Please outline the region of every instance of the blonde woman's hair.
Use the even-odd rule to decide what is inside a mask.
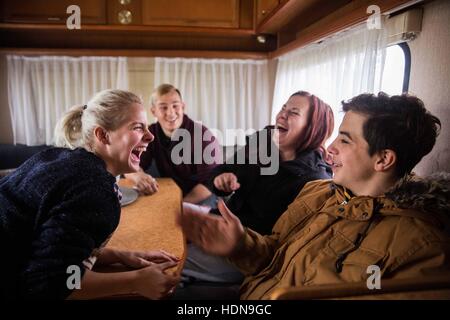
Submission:
[[[125,90],[108,89],[98,93],[85,105],[74,106],[60,119],[55,128],[55,146],[64,147],[74,149],[78,147],[83,147],[92,152],[93,132],[96,127],[101,127],[108,131],[112,131],[120,127],[127,119],[130,106],[135,103],[142,104],[142,100],[134,94]]]
[[[159,97],[164,95],[168,93],[175,92],[179,95],[181,102],[182,100],[182,96],[179,90],[174,86],[170,84],[162,84],[155,88],[151,96],[151,102],[152,106],[156,106],[156,102],[158,98]]]

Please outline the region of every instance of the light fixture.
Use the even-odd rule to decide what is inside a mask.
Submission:
[[[264,44],[266,41],[266,37],[263,35],[258,35],[256,39],[257,39],[258,42]]]

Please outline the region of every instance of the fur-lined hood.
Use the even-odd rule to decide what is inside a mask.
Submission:
[[[422,212],[443,215],[445,218],[450,219],[450,173],[444,172],[431,175],[425,178],[421,178],[413,174],[406,176],[396,183],[385,195],[388,198],[395,202],[398,207],[401,208],[413,209]]]

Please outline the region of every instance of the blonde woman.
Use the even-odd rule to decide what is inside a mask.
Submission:
[[[179,259],[163,251],[145,252],[126,252],[103,248],[103,244],[117,227],[120,215],[120,206],[115,177],[121,174],[138,171],[141,154],[154,138],[149,131],[145,113],[141,100],[132,93],[120,90],[105,90],[94,96],[86,105],[74,107],[60,120],[55,131],[56,144],[64,148],[51,148],[33,156],[13,173],[0,181],[0,242],[1,250],[8,263],[2,263],[1,274],[8,275],[2,282],[1,289],[2,299],[36,299],[94,298],[108,295],[135,292],[152,299],[163,298],[176,284],[179,278],[164,273],[165,269],[175,266]],[[121,263],[137,269],[129,272],[100,274],[91,270],[93,263],[102,264]],[[79,289],[74,289],[69,278],[77,268],[81,273]]]

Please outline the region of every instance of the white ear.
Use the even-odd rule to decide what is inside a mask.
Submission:
[[[150,110],[152,114],[155,118],[156,120],[157,118],[155,110],[156,108],[153,104],[150,108]]]
[[[397,161],[397,157],[396,152],[390,149],[385,149],[377,153],[378,154],[377,159],[375,165],[375,171],[385,172],[394,168]]]
[[[94,134],[98,141],[103,144],[106,145],[110,144],[108,132],[104,129],[101,127],[96,127],[94,130]]]

